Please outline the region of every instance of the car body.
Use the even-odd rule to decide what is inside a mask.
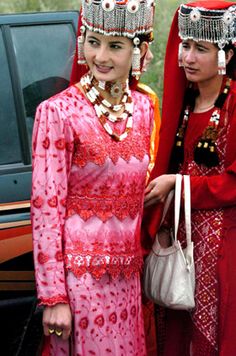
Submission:
[[[31,166],[31,140],[34,117],[37,105],[42,101],[64,89],[69,85],[69,79],[75,47],[78,12],[74,11],[67,12],[30,13],[22,14],[0,15],[0,70],[1,74],[0,89],[0,306],[1,324],[0,329],[1,355],[33,356],[37,354],[42,334],[40,309],[36,308],[37,304],[34,279],[32,249],[32,238],[30,218]]]

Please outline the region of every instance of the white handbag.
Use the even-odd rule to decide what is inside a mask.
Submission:
[[[175,211],[174,226],[174,237],[172,233],[172,246],[165,248],[161,247],[158,238],[158,234],[156,235],[152,250],[145,261],[144,272],[144,291],[147,297],[157,304],[171,309],[184,310],[192,310],[195,306],[194,296],[195,288],[195,271],[193,255],[193,243],[191,240],[191,215],[190,192],[190,180],[189,176],[184,176],[184,199],[185,221],[187,246],[183,249],[177,237],[179,222],[181,199],[181,190],[182,176],[177,173],[175,188],[175,202],[174,207]],[[170,205],[174,191],[171,191],[166,201],[163,212],[162,223]]]

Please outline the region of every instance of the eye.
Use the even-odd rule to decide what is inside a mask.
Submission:
[[[190,47],[188,43],[189,42],[182,42],[182,48],[187,49]]]
[[[207,48],[206,48],[202,46],[198,45],[197,48],[198,51],[201,52],[207,52]]]
[[[110,48],[115,49],[119,49],[123,48],[119,45],[114,43],[115,44],[111,44],[110,47]]]
[[[88,42],[90,45],[90,46],[95,47],[99,46],[99,42],[94,39],[89,39]]]

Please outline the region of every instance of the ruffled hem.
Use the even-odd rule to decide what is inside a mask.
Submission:
[[[143,258],[140,256],[108,256],[110,255],[102,256],[79,256],[67,255],[65,261],[65,265],[67,270],[72,272],[75,276],[79,278],[86,273],[90,273],[95,280],[100,280],[103,275],[108,274],[113,278],[111,279],[116,279],[120,276],[122,276],[126,279],[130,279],[130,278],[134,273],[138,273],[141,271],[143,264]]]
[[[69,302],[68,297],[63,295],[57,295],[49,298],[43,297],[39,297],[39,305],[53,306],[60,303],[64,304],[68,304]]]

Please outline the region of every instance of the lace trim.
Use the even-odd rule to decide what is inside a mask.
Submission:
[[[115,216],[122,221],[128,216],[133,219],[143,210],[143,193],[145,185],[145,175],[141,172],[125,177],[119,177],[118,175],[110,177],[102,184],[98,185],[88,183],[79,187],[80,195],[69,192],[67,202],[67,217],[71,216],[74,214],[79,214],[82,219],[86,221],[92,216],[96,216],[105,223],[111,216]]]
[[[48,298],[40,297],[39,298],[40,302],[39,305],[42,305],[53,306],[60,303],[67,304],[69,303],[68,298],[67,296],[62,295],[59,295]]]
[[[101,255],[88,255],[84,256],[82,255],[78,255],[66,254],[65,261],[66,269],[73,272],[79,279],[84,273],[90,273],[97,281],[107,272],[114,280],[122,274],[128,280],[132,274],[140,272],[143,264],[143,260],[141,256],[129,256],[125,255],[121,256]]]
[[[81,142],[78,137],[75,141],[75,151],[73,157],[73,164],[83,168],[88,162],[94,163],[100,166],[104,165],[107,158],[110,158],[115,165],[120,157],[128,163],[133,156],[140,161],[142,161],[147,153],[149,156],[149,150],[150,140],[147,129],[142,124],[139,128],[143,135],[131,135],[126,139],[121,142],[117,142],[115,141],[107,135],[104,138],[105,132],[100,139],[93,136],[93,140],[86,142]]]

